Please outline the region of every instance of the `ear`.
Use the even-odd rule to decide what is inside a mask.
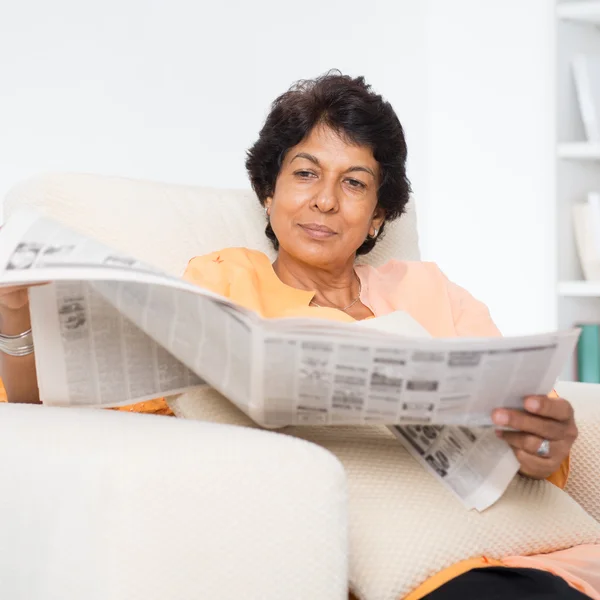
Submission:
[[[266,198],[263,205],[268,216],[269,213],[270,215],[270,212],[272,204],[272,200],[273,200],[271,196],[270,196]]]
[[[383,223],[385,219],[385,212],[383,208],[379,206],[377,206],[373,214],[371,225],[369,231],[369,235],[374,235],[374,229],[380,230]]]

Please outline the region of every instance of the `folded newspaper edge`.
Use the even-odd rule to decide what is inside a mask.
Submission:
[[[499,498],[519,467],[509,446],[493,434],[491,412],[497,407],[521,408],[524,395],[548,393],[578,340],[578,329],[509,338],[432,338],[412,317],[402,312],[355,324],[303,318],[265,319],[223,297],[154,268],[36,212],[22,211],[13,214],[0,233],[0,285],[52,282],[30,289],[31,315],[40,397],[45,404],[60,406],[115,407],[180,392],[199,385],[210,384],[261,426],[275,428],[291,425],[387,425],[412,455],[471,508],[482,510]]]

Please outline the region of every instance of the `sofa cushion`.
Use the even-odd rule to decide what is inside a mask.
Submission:
[[[600,542],[600,524],[585,512],[569,495],[550,483],[517,477],[500,500],[485,512],[466,511],[458,500],[416,462],[385,427],[363,426],[359,427],[287,427],[282,432],[315,443],[333,452],[345,467],[348,480],[349,506],[350,587],[360,600],[398,600],[436,573],[462,560],[483,555],[499,559],[505,556],[545,553],[582,544]],[[167,399],[176,415],[187,418],[252,427],[258,426],[210,387],[193,391]]]
[[[4,600],[65,600],[264,599],[346,600],[347,592],[346,486],[343,468],[331,454],[314,445],[274,433],[155,416],[82,409],[0,404],[0,597]]]
[[[560,381],[556,385],[556,391],[563,397],[569,400],[573,406],[579,435],[572,449],[570,473],[565,490],[590,514],[600,522],[600,386],[596,384]]]
[[[51,214],[54,218],[119,250],[175,275],[181,275],[191,257],[209,253],[227,247],[245,247],[262,251],[273,258],[274,251],[264,232],[266,222],[264,213],[254,193],[249,190],[231,190],[179,185],[84,174],[54,174],[25,181],[12,189],[4,201],[5,216],[9,216],[17,207],[30,206]],[[419,260],[419,253],[414,204],[410,201],[406,214],[386,227],[386,231],[371,253],[364,257],[364,263],[379,265],[391,259]],[[115,227],[117,215],[119,223],[126,223],[127,227]]]

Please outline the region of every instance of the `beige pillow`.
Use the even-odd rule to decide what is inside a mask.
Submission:
[[[498,559],[508,555],[544,553],[583,544],[600,542],[600,524],[591,517],[567,494],[548,482],[529,480],[519,477],[512,482],[506,493],[493,507],[482,513],[465,510],[459,501],[417,463],[385,427],[363,426],[359,427],[288,427],[281,432],[311,441],[328,449],[338,457],[346,469],[349,493],[350,587],[360,600],[398,600],[436,573],[462,560],[483,555]],[[252,427],[257,427],[253,422],[213,389],[198,389],[167,400],[177,416],[182,417]]]

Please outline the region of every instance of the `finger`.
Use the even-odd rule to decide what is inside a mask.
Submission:
[[[574,413],[572,406],[568,401],[562,398],[552,398],[548,396],[536,395],[538,396],[530,396],[525,398],[524,406],[527,411],[534,414],[559,421],[567,422],[573,419]]]
[[[496,425],[508,427],[521,432],[532,434],[541,438],[551,440],[560,440],[567,436],[568,432],[568,424],[551,419],[532,415],[526,412],[512,409],[497,409],[491,417]]]
[[[515,455],[520,464],[520,470],[521,474],[534,478],[541,479],[548,477],[557,471],[560,466],[560,462],[554,459],[543,458],[530,454],[524,450],[520,449],[513,449]]]
[[[543,441],[543,439],[537,436],[525,433],[503,431],[500,438],[504,439],[513,449],[523,450],[528,453],[533,455],[537,455],[537,452]],[[552,456],[555,445],[559,442],[550,442],[550,453],[546,456],[546,460]]]
[[[522,450],[534,456],[539,456],[538,451],[544,440],[538,436],[517,432],[501,431],[499,437],[504,440],[515,450]],[[562,440],[550,442],[549,455],[539,457],[548,460],[553,458],[562,462],[563,457],[567,456],[569,451],[568,444]]]

